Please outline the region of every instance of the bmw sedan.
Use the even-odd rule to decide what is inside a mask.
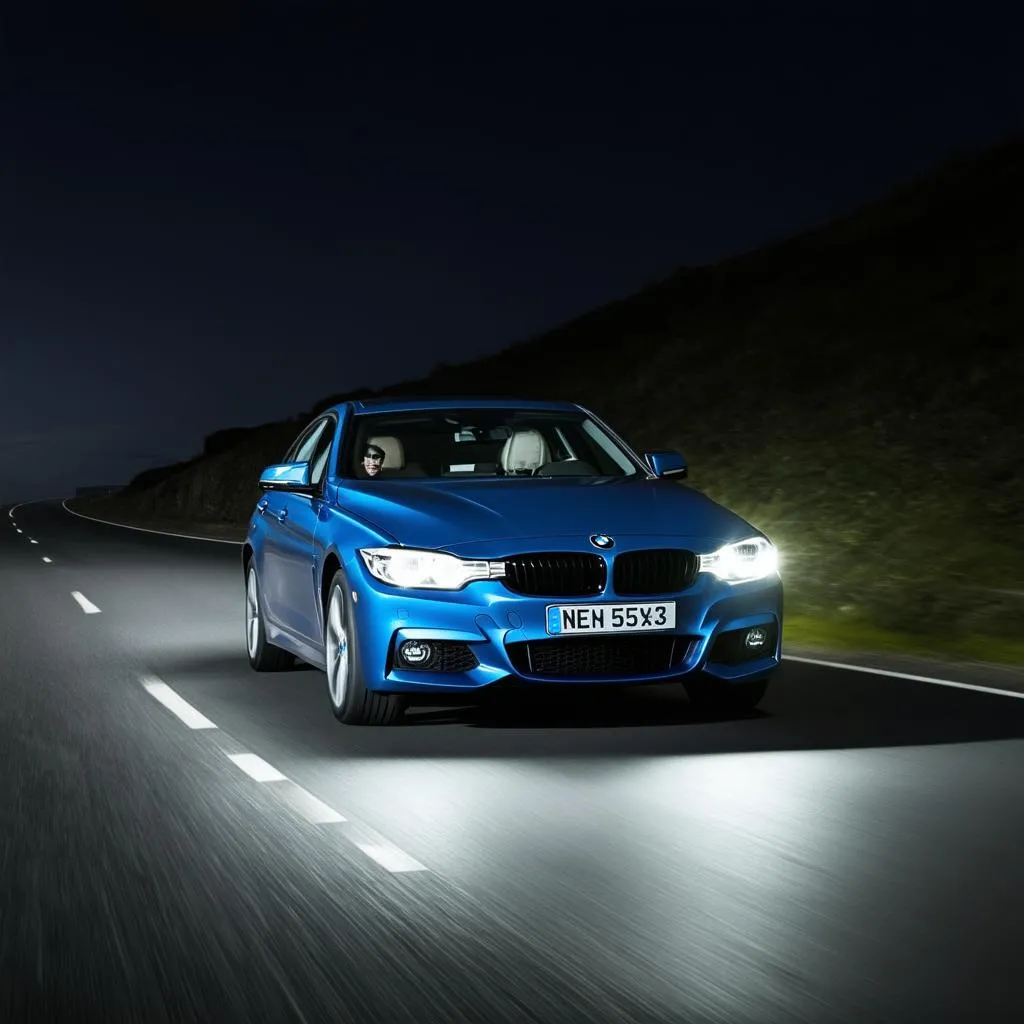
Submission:
[[[776,548],[760,530],[683,482],[688,469],[680,453],[664,450],[638,453],[596,415],[575,403],[484,399],[393,399],[346,401],[324,411],[302,431],[280,463],[265,468],[243,551],[247,654],[253,670],[280,670],[300,659],[325,672],[329,701],[336,719],[349,724],[389,724],[419,695],[451,694],[457,700],[497,686],[539,687],[548,684],[683,684],[691,702],[708,710],[745,711],[759,703],[780,661],[783,601]]]

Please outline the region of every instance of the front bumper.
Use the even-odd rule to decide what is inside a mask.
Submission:
[[[597,598],[559,599],[520,596],[494,580],[473,582],[459,592],[399,590],[376,581],[360,565],[349,565],[363,675],[370,690],[391,693],[468,693],[499,684],[639,684],[679,680],[696,673],[732,682],[766,677],[780,665],[784,591],[778,577],[731,586],[703,573],[686,592],[671,599],[676,607],[676,623],[673,630],[554,638],[546,630],[546,608],[552,604],[631,604],[664,599],[621,597],[609,593]],[[397,648],[405,640],[427,641],[434,648],[429,665],[413,668],[403,664]],[[754,626],[767,633],[762,649],[752,652],[744,648],[743,635]]]

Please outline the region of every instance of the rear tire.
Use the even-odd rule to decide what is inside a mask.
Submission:
[[[690,702],[696,710],[706,713],[746,714],[754,710],[766,694],[769,683],[768,679],[737,683],[717,680],[706,677],[701,677],[684,683]]]
[[[333,578],[329,589],[324,618],[324,643],[328,694],[333,714],[340,722],[350,725],[390,725],[400,716],[404,706],[401,698],[395,695],[379,694],[367,688],[358,653],[358,641],[347,583],[343,571],[339,570]]]
[[[263,672],[281,671],[294,666],[294,657],[288,652],[270,643],[266,638],[266,633],[262,610],[261,590],[253,559],[247,567],[245,603],[246,611],[245,625],[246,629],[246,645],[249,663],[252,669]]]

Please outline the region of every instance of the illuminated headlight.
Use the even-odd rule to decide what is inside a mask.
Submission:
[[[761,579],[778,572],[778,553],[776,548],[764,538],[751,538],[751,539],[727,545],[712,553],[700,555],[700,571],[710,573],[722,580],[731,583],[751,581]]]
[[[475,580],[486,579],[499,575],[498,566],[484,560],[464,560],[448,554],[414,549],[398,548],[372,548],[358,550],[369,572],[378,580],[402,588],[456,590]]]

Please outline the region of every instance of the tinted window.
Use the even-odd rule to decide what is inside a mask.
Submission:
[[[287,454],[284,461],[289,462],[310,462],[317,447],[317,443],[329,421],[325,417],[316,421],[301,434]]]
[[[297,454],[319,425],[319,420],[305,427],[288,449],[282,461],[286,463],[300,461]]]
[[[335,432],[335,421],[329,417],[325,422],[325,428],[319,433],[311,459],[311,471],[310,480],[313,485],[318,485],[323,481]]]

